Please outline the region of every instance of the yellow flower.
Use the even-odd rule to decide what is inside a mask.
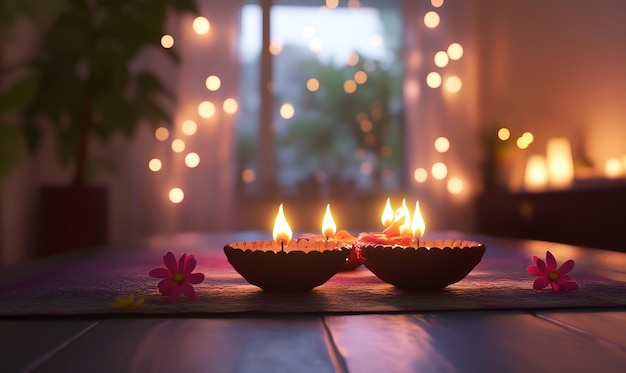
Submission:
[[[119,310],[134,310],[144,305],[144,299],[143,297],[136,300],[133,295],[131,295],[127,297],[117,297],[113,303],[112,307]]]

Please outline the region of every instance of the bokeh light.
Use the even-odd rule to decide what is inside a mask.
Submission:
[[[221,81],[219,77],[215,75],[208,76],[205,82],[206,88],[210,91],[217,91],[221,86]]]
[[[238,102],[233,98],[227,98],[223,103],[223,110],[228,114],[233,114],[237,112],[238,108]]]
[[[348,94],[351,94],[355,92],[357,88],[357,83],[353,80],[350,79],[345,81],[343,87],[344,91]]]
[[[456,93],[460,91],[462,87],[462,82],[460,78],[456,76],[451,76],[446,78],[445,83],[445,88],[448,92],[452,93]]]
[[[194,135],[197,131],[197,125],[195,121],[191,120],[185,120],[182,124],[181,129],[184,134],[189,136]]]
[[[450,194],[459,194],[463,191],[464,187],[464,184],[462,180],[458,178],[454,177],[449,179],[447,185],[447,189]]]
[[[171,144],[171,148],[174,152],[179,153],[183,152],[185,149],[186,145],[184,141],[180,139],[174,139]]]
[[[430,11],[425,14],[424,19],[424,23],[427,28],[435,28],[439,25],[440,21],[440,17],[438,13],[434,11]]]
[[[185,160],[184,161],[186,166],[190,168],[194,168],[198,166],[200,162],[200,158],[198,154],[194,152],[190,152],[185,156]]]
[[[161,160],[157,158],[154,158],[150,160],[148,164],[149,169],[154,172],[160,171],[162,168],[162,162]]]
[[[198,114],[203,118],[208,118],[212,117],[215,113],[216,109],[215,110],[215,106],[212,102],[208,101],[202,101],[198,106]]]
[[[447,167],[444,163],[440,162],[436,162],[432,167],[431,169],[431,173],[434,179],[438,180],[442,180],[446,178],[447,174]]]
[[[160,42],[161,42],[161,46],[166,49],[172,48],[174,44],[174,39],[172,35],[166,34],[162,36]]]
[[[203,35],[209,32],[210,28],[210,24],[206,17],[199,16],[194,19],[192,27],[193,27],[194,32],[195,32],[199,35]]]
[[[363,84],[367,82],[368,76],[366,72],[362,70],[359,70],[354,74],[354,78],[355,82],[359,84]]]
[[[448,151],[450,147],[450,143],[448,139],[445,137],[440,137],[435,140],[434,144],[435,150],[441,153],[444,153]]]
[[[319,82],[319,80],[315,78],[311,78],[307,80],[306,86],[309,91],[314,92],[318,90],[320,85]]]
[[[450,59],[455,60],[459,60],[463,55],[463,47],[458,43],[454,43],[450,44],[447,50],[447,53]]]
[[[509,139],[511,134],[510,130],[508,128],[504,127],[503,127],[498,130],[497,135],[500,140],[505,141]]]
[[[169,192],[169,198],[171,202],[176,204],[181,203],[184,199],[184,193],[182,189],[177,187],[173,187]]]
[[[429,87],[434,89],[440,87],[442,82],[442,80],[441,75],[437,72],[430,72],[427,76],[426,78],[426,82]]]
[[[425,182],[426,181],[428,177],[428,173],[426,169],[422,168],[416,168],[414,172],[413,176],[416,182],[421,183]]]
[[[295,109],[293,105],[289,103],[286,103],[282,104],[279,110],[280,116],[284,119],[291,119],[295,114]]]
[[[449,59],[449,58],[448,54],[444,51],[438,51],[437,53],[436,51],[434,58],[434,62],[436,66],[442,68],[448,65]]]
[[[155,130],[155,135],[156,139],[160,141],[164,141],[168,139],[169,137],[169,131],[167,128],[163,127],[160,127]]]

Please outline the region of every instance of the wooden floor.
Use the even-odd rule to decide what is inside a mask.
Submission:
[[[607,311],[522,313],[516,312],[455,312],[431,314],[394,315],[358,315],[314,317],[188,319],[182,318],[108,319],[54,319],[0,320],[0,350],[2,354],[0,372],[34,371],[39,372],[355,372],[623,372],[626,365],[626,310]]]
[[[106,316],[89,318],[67,317],[0,317],[0,372],[297,372],[598,372],[626,372],[626,308],[596,308],[513,311],[489,310],[415,313],[310,315],[291,316],[264,314],[248,316],[188,318],[180,317],[124,317]],[[625,261],[615,261],[615,256],[594,253],[578,248],[578,256],[586,265],[622,281],[626,274]],[[0,285],[26,277],[41,270],[45,265],[31,263],[25,267],[8,269],[0,275]],[[54,266],[60,259],[49,262]]]

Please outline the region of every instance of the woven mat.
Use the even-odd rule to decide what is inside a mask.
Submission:
[[[197,248],[192,252],[199,263],[195,271],[206,275],[205,282],[195,286],[198,300],[190,301],[184,296],[172,303],[160,295],[156,287],[158,280],[147,276],[151,268],[162,267],[162,256],[167,250],[140,250],[105,252],[85,260],[50,271],[0,289],[0,316],[12,316],[57,315],[61,316],[116,315],[211,316],[256,313],[280,313],[293,314],[422,312],[497,309],[525,309],[608,307],[626,307],[626,286],[621,282],[575,269],[571,275],[582,287],[575,292],[559,293],[549,291],[537,292],[532,289],[533,277],[526,273],[526,267],[533,263],[528,256],[487,245],[487,250],[481,262],[466,278],[438,292],[405,292],[381,281],[363,266],[353,271],[339,273],[323,285],[303,294],[277,294],[267,293],[247,283],[228,263],[221,247],[214,244],[209,247]],[[112,307],[115,298],[130,295],[145,298],[145,306],[131,311],[120,311]],[[178,256],[183,253],[182,249],[172,251]]]

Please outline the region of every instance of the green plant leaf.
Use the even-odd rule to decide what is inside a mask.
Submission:
[[[37,88],[37,77],[35,73],[31,72],[18,81],[4,94],[0,98],[0,112],[7,112],[19,109],[32,100],[35,95]]]

